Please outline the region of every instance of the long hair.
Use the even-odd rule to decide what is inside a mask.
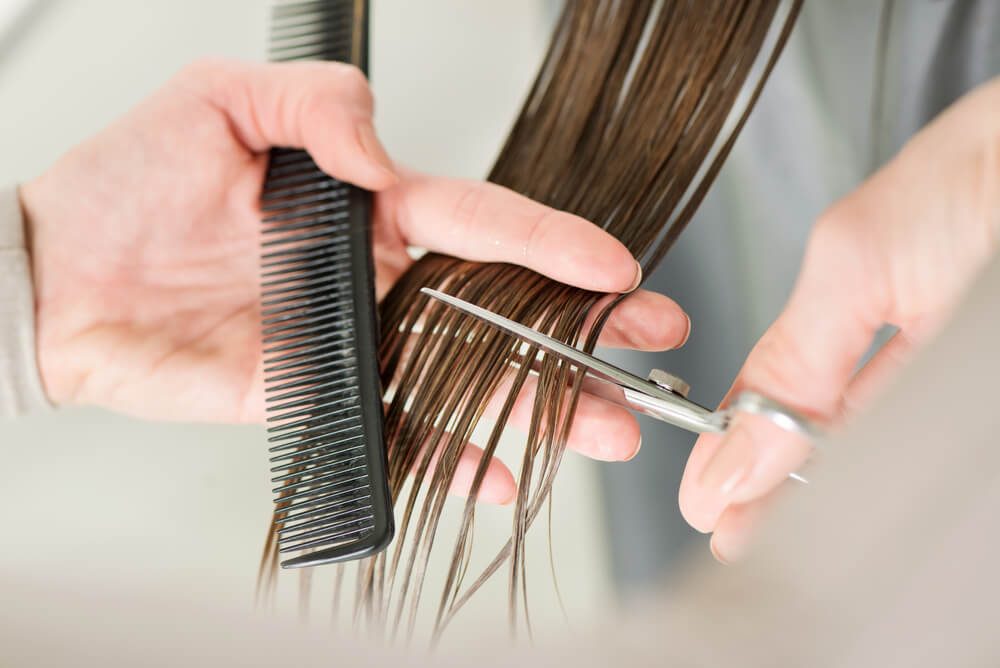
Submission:
[[[386,630],[410,634],[415,626],[429,558],[436,541],[450,543],[451,560],[437,603],[434,630],[436,636],[484,581],[506,565],[510,596],[510,621],[516,626],[520,609],[526,616],[525,535],[551,494],[581,387],[582,375],[552,356],[543,355],[469,317],[432,302],[418,291],[426,286],[453,294],[590,351],[619,297],[588,318],[603,295],[559,284],[530,270],[509,264],[469,262],[439,254],[426,254],[403,275],[381,303],[380,369],[388,400],[385,419],[390,481],[399,524],[395,542],[387,551],[359,565],[355,618]],[[653,271],[690,220],[728,154],[788,36],[802,0],[774,0],[568,0],[559,19],[539,73],[488,179],[550,206],[582,216],[616,236],[639,259],[645,276]],[[478,490],[518,397],[532,373],[537,373],[537,389],[521,463],[510,539],[484,570],[473,577],[468,573]],[[456,536],[439,536],[437,529],[459,457],[497,391],[501,408],[488,438]],[[264,576],[273,588],[273,541],[264,557]],[[343,569],[336,574],[338,592]]]

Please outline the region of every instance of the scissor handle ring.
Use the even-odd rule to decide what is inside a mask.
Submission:
[[[821,431],[813,422],[801,414],[776,401],[754,391],[743,391],[735,398],[725,410],[730,416],[730,420],[733,413],[740,412],[762,416],[777,426],[787,431],[799,434],[809,439],[813,447],[819,447],[819,442],[821,438]]]

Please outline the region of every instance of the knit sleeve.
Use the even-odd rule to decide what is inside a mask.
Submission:
[[[34,319],[34,294],[30,261],[26,245],[24,222],[16,187],[0,187],[0,418],[16,416],[51,407],[43,389],[37,365]]]

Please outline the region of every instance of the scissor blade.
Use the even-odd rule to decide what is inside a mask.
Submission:
[[[422,292],[459,310],[513,335],[586,370],[598,377],[609,382],[645,393],[649,391],[649,382],[627,371],[544,334],[536,330],[456,297],[425,287]]]
[[[631,373],[526,326],[483,308],[439,291],[424,287],[422,292],[486,323],[513,335],[586,370],[595,378],[611,383],[622,389],[607,388],[612,392],[607,398],[612,401],[664,421],[697,433],[725,431],[728,426],[729,415],[726,411],[715,412],[661,388]],[[791,473],[789,477],[799,482],[808,483],[806,479],[796,473]],[[772,404],[764,402],[763,407],[772,409]],[[782,414],[787,417],[788,411]]]
[[[510,334],[587,371],[590,377],[611,384],[614,391],[608,399],[634,410],[694,432],[719,431],[726,427],[721,420],[723,416],[642,378],[526,326],[453,296],[428,288],[422,288],[422,292],[486,323]]]

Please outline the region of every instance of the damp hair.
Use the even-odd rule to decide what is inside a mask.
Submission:
[[[397,518],[397,536],[387,551],[358,563],[353,619],[394,637],[412,634],[422,602],[429,559],[434,548],[450,553],[443,589],[432,598],[435,637],[486,580],[504,569],[508,580],[510,625],[526,620],[525,535],[550,498],[581,389],[582,375],[569,365],[419,293],[422,287],[440,289],[591,352],[605,321],[621,299],[559,284],[530,270],[509,264],[470,262],[431,252],[412,264],[381,302],[380,370],[388,401],[385,413],[389,481]],[[590,220],[622,241],[642,265],[643,275],[651,274],[695,213],[742,128],[791,30],[802,0],[737,0],[694,2],[679,0],[568,0],[558,20],[542,65],[488,179],[523,195]],[[469,573],[477,493],[518,398],[532,374],[537,387],[520,463],[510,538],[482,571]],[[490,399],[499,407],[455,535],[438,535],[439,522],[462,449],[469,443]],[[267,595],[277,584],[276,525],[273,521],[262,561],[260,588]],[[345,578],[345,568],[333,568],[337,598]]]

